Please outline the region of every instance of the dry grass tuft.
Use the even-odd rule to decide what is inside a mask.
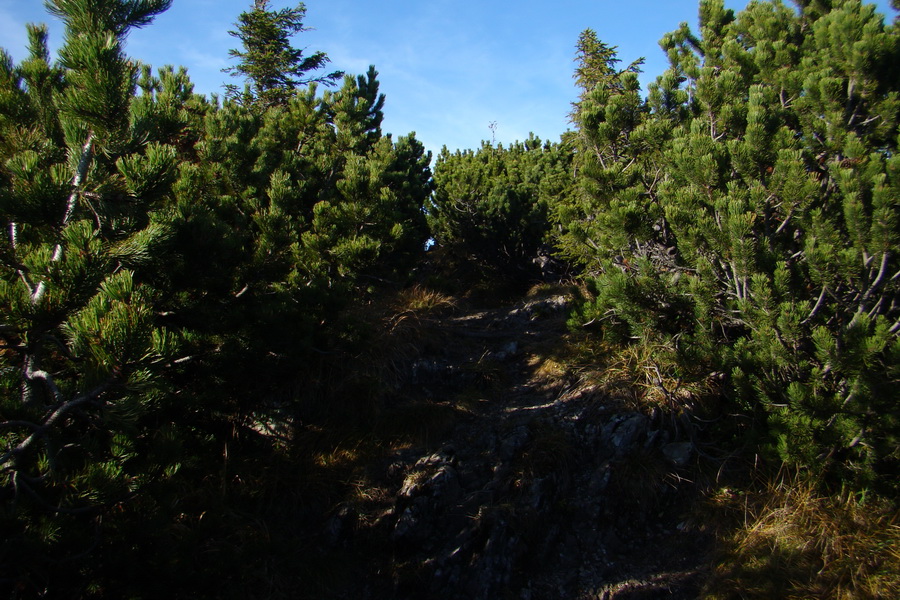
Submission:
[[[437,291],[429,289],[419,285],[416,285],[400,292],[397,297],[396,304],[397,312],[434,313],[452,309],[456,307],[456,300],[452,297]]]
[[[603,375],[603,384],[611,390],[623,389],[629,393],[624,394],[635,402],[634,410],[658,407],[679,413],[686,398],[682,380],[675,372],[674,350],[666,345],[643,342],[622,346],[611,356]]]
[[[576,286],[564,283],[539,283],[534,285],[526,291],[525,298],[530,300],[560,295],[570,296],[574,294],[577,290]]]
[[[533,368],[533,373],[536,378],[543,379],[558,379],[566,376],[568,372],[567,365],[552,358],[546,357],[539,355],[533,355],[529,357],[528,363],[529,367]]]
[[[727,490],[721,490],[714,500],[744,514],[745,523],[723,540],[724,554],[708,584],[705,597],[711,599],[833,598],[838,599],[900,598],[900,528],[897,508],[884,501],[870,500],[854,495],[822,496],[811,483],[794,480],[768,486],[764,493],[753,496],[743,496]]]

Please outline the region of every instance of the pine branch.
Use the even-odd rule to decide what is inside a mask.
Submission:
[[[823,285],[822,290],[815,305],[809,314],[809,315],[800,323],[804,325],[811,321],[820,309],[823,304],[825,296],[827,292],[827,285]]]
[[[850,323],[850,326],[854,325],[859,318],[866,310],[866,306],[873,293],[882,286],[887,269],[887,264],[889,259],[890,253],[886,251],[882,253],[882,258],[878,273],[873,281],[859,299],[859,304],[856,313]]]
[[[53,512],[61,514],[67,514],[72,515],[83,514],[97,510],[98,506],[90,506],[75,508],[69,508],[53,505],[42,498],[23,480],[18,471],[15,471],[12,477],[13,486],[17,495],[19,490],[23,490],[35,501],[44,508]]]
[[[25,366],[23,374],[28,383],[38,380],[44,383],[53,395],[57,403],[62,402],[62,394],[52,377],[48,372],[33,368],[34,356],[28,356],[25,361]]]
[[[35,291],[35,287],[28,274],[27,268],[20,264],[17,258],[15,258],[16,251],[18,247],[18,230],[17,223],[11,221],[9,233],[11,245],[13,252],[14,261],[16,264],[16,271],[28,290],[29,295],[33,295]]]
[[[54,424],[72,410],[98,397],[112,385],[112,381],[107,381],[89,392],[59,405],[40,425],[34,424],[28,425],[34,429],[33,433],[14,448],[0,457],[0,466],[6,465],[23,453],[39,439],[44,437]]]
[[[67,226],[73,215],[76,207],[79,194],[79,189],[86,177],[87,173],[93,154],[93,149],[94,135],[92,131],[88,133],[86,142],[82,148],[82,152],[72,182],[73,189],[68,200],[65,214],[60,228],[63,229]],[[46,282],[42,281],[34,288],[30,288],[32,304],[36,304],[40,301],[46,290]],[[58,243],[54,249],[51,261],[53,263],[61,261],[63,257],[63,247],[62,243]]]

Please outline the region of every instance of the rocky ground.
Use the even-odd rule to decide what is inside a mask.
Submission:
[[[510,306],[482,310],[458,309],[425,324],[445,342],[426,344],[407,354],[399,398],[413,398],[438,406],[453,406],[455,416],[442,438],[396,449],[367,469],[367,490],[335,508],[321,532],[323,551],[357,556],[350,575],[333,585],[332,597],[362,599],[581,599],[696,598],[712,548],[712,538],[690,514],[697,492],[693,480],[698,461],[694,440],[667,417],[639,412],[585,379],[548,365],[547,355],[565,333],[565,314],[571,298],[559,293],[520,301]]]

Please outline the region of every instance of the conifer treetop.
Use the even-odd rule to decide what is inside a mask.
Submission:
[[[295,35],[311,29],[302,25],[307,11],[304,2],[299,2],[296,7],[270,10],[270,0],[254,0],[253,8],[239,16],[236,30],[228,31],[230,35],[240,40],[244,51],[233,49],[229,51],[229,56],[239,60],[238,64],[223,70],[234,77],[244,77],[248,82],[248,86],[241,94],[235,85],[226,85],[226,96],[238,99],[245,103],[258,103],[265,107],[283,104],[290,98],[297,87],[314,83],[333,84],[344,75],[343,71],[336,71],[320,76],[306,76],[310,72],[324,68],[330,60],[324,52],[318,51],[304,57],[304,50],[291,46],[291,38]]]
[[[617,70],[616,65],[621,61],[617,57],[617,47],[608,45],[599,39],[596,32],[590,27],[581,32],[576,47],[576,61],[578,65],[573,76],[576,80],[576,84],[585,92],[590,92],[596,85],[613,86],[618,77],[627,72],[637,73],[641,72],[640,66],[644,63],[644,59],[640,58],[629,64],[625,69]]]
[[[169,9],[173,0],[45,0],[45,6],[50,13],[62,19],[68,30],[75,32],[108,31],[121,38],[132,28],[145,26],[151,23],[155,16]]]

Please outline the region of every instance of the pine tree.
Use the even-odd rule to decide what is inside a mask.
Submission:
[[[581,103],[578,124],[600,164],[583,168],[587,203],[596,202],[599,209],[561,212],[564,246],[586,263],[595,258],[597,300],[583,315],[623,329],[626,336],[660,340],[681,355],[681,375],[703,376],[697,367],[726,373],[734,398],[768,434],[774,456],[802,465],[826,465],[861,486],[893,468],[898,432],[896,365],[899,347],[897,257],[897,156],[900,83],[895,67],[900,49],[896,26],[887,28],[871,6],[854,0],[799,3],[798,13],[777,2],[758,2],[737,15],[715,0],[700,3],[700,36],[685,26],[662,39],[672,66],[650,89],[647,113],[635,120],[636,101],[620,100],[621,91]]]
[[[31,57],[16,66],[6,53],[0,54],[0,213],[5,231],[0,249],[0,445],[3,541],[0,581],[27,594],[84,595],[86,589],[117,597],[159,596],[173,581],[178,589],[203,592],[253,568],[245,555],[197,557],[193,536],[229,537],[237,519],[246,532],[257,527],[233,516],[257,504],[255,489],[225,498],[225,476],[211,484],[209,473],[219,471],[224,444],[230,469],[249,469],[261,455],[268,463],[288,458],[279,438],[262,437],[253,428],[270,413],[274,390],[293,386],[344,333],[335,323],[342,307],[384,278],[402,278],[423,251],[427,233],[423,205],[431,190],[430,156],[412,134],[395,141],[381,132],[383,101],[374,69],[321,96],[313,83],[270,107],[227,100],[221,106],[193,93],[186,70],[166,67],[158,71],[125,58],[121,43],[131,28],[148,24],[169,3],[156,0],[57,0],[51,7],[68,25],[59,62],[51,64],[44,27],[29,27]],[[165,552],[135,541],[150,537],[167,540]],[[322,403],[314,386],[305,386],[303,399]],[[297,405],[282,400],[281,414]]]
[[[560,225],[557,241],[561,254],[578,265],[589,275],[604,274],[603,283],[596,286],[596,304],[582,306],[584,321],[607,320],[613,308],[623,321],[644,332],[660,329],[667,319],[675,318],[680,305],[672,296],[669,287],[648,279],[647,272],[655,269],[654,264],[670,262],[669,249],[672,240],[663,218],[659,195],[660,174],[663,168],[662,150],[674,126],[673,118],[649,118],[656,99],[653,92],[649,101],[642,100],[637,75],[638,60],[625,70],[617,69],[618,58],[615,51],[596,39],[592,31],[583,33],[578,45],[579,72],[591,72],[591,78],[579,77],[585,86],[572,118],[577,126],[575,166],[579,176],[577,192],[552,207],[553,220]],[[643,319],[649,313],[659,318]]]
[[[0,211],[5,233],[0,256],[0,303],[4,317],[0,329],[2,338],[0,462],[3,466],[4,528],[4,581],[44,587],[47,565],[85,551],[111,507],[126,502],[151,481],[163,479],[173,457],[150,450],[154,445],[147,420],[163,397],[160,372],[178,348],[174,336],[156,324],[150,291],[134,273],[159,258],[158,250],[168,231],[159,211],[174,179],[176,160],[173,146],[145,140],[130,115],[138,68],[122,53],[122,42],[129,29],[146,25],[171,2],[158,0],[56,0],[47,6],[66,23],[66,36],[58,65],[50,65],[45,28],[30,26],[31,56],[17,67],[6,56],[0,64],[2,86]]]
[[[526,281],[536,274],[534,262],[540,247],[549,241],[548,207],[563,200],[573,188],[572,165],[572,150],[567,144],[544,142],[532,135],[527,140],[505,147],[484,142],[479,150],[450,153],[445,147],[438,157],[435,169],[436,190],[428,209],[430,226],[437,248],[448,248],[451,253],[475,262],[488,270],[489,276]]]
[[[393,140],[380,132],[384,98],[378,91],[377,73],[372,69],[364,76],[345,78],[343,87],[320,95],[315,84],[297,92],[287,103],[264,111],[230,100],[206,113],[195,163],[183,166],[176,187],[175,247],[179,248],[179,260],[169,265],[166,275],[175,291],[161,308],[192,328],[200,354],[209,353],[202,368],[224,387],[204,390],[204,397],[241,397],[240,413],[257,409],[249,399],[261,397],[273,379],[299,377],[321,351],[334,342],[335,332],[328,327],[356,292],[383,278],[406,277],[411,264],[423,251],[427,233],[422,207],[431,190],[430,156],[413,136]]]
[[[609,46],[600,40],[593,29],[587,27],[579,36],[576,46],[576,56],[575,60],[578,64],[573,75],[577,85],[581,90],[581,99],[589,94],[597,87],[613,89],[619,86],[621,77],[626,73],[640,73],[640,67],[644,62],[643,58],[638,59],[629,64],[625,69],[617,70],[616,65],[621,62],[617,55],[617,47]]]
[[[228,33],[241,41],[243,51],[232,49],[229,53],[232,58],[238,59],[238,65],[224,69],[233,76],[245,78],[248,86],[243,90],[234,85],[226,85],[226,97],[237,99],[247,104],[258,104],[264,108],[284,104],[293,95],[296,88],[313,83],[333,84],[343,76],[343,71],[335,71],[325,75],[311,76],[307,74],[322,68],[330,61],[324,52],[318,51],[304,57],[304,51],[291,46],[291,37],[308,30],[303,24],[307,9],[302,1],[296,7],[277,10],[270,10],[270,0],[254,0],[252,9],[241,14],[238,19],[237,29]]]

